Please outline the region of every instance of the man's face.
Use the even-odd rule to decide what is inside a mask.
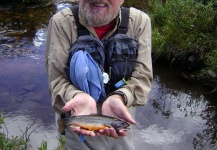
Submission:
[[[118,14],[119,12],[120,6],[123,4],[124,0],[80,0],[79,5],[80,9],[80,13],[84,19],[84,21],[87,25],[96,27],[97,26],[101,26],[109,24]]]

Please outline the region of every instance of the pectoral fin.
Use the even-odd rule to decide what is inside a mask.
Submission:
[[[113,127],[107,124],[104,124],[105,127],[113,128]]]

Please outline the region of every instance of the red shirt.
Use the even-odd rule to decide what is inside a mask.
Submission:
[[[102,39],[106,33],[110,31],[110,30],[114,28],[115,24],[115,21],[113,21],[113,22],[107,25],[98,27],[94,27],[95,30],[100,40],[101,39]]]

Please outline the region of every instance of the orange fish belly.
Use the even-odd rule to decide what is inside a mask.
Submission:
[[[101,129],[104,129],[105,127],[109,127],[108,126],[101,124],[86,124],[88,123],[82,124],[72,123],[71,126],[75,127],[79,127],[83,129],[85,129],[91,131],[97,131]]]

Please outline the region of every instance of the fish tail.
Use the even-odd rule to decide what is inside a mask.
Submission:
[[[65,132],[66,127],[67,127],[65,123],[65,120],[63,119],[59,119],[58,118],[57,123],[59,127],[59,131],[62,136]]]

